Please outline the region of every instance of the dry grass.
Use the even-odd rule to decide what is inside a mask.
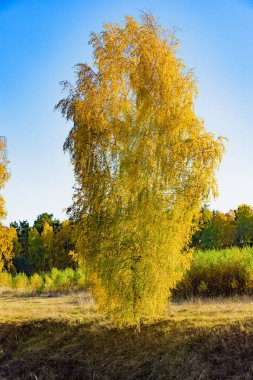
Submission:
[[[147,323],[140,334],[136,334],[132,328],[116,328],[107,320],[98,314],[95,306],[89,295],[83,292],[78,294],[49,297],[4,296],[0,296],[0,379],[10,380],[33,379],[43,380],[60,379],[199,379],[253,379],[253,298],[243,298],[204,300],[197,299],[190,301],[171,304],[168,308],[168,315],[160,320]]]
[[[69,295],[28,296],[20,294],[18,295],[12,294],[0,296],[0,322],[25,322],[46,319],[76,321],[82,322],[88,318],[95,317],[96,312],[93,300],[88,293],[82,292]]]
[[[190,301],[183,301],[172,304],[168,310],[168,316],[178,322],[181,321],[186,320],[196,326],[213,326],[232,323],[236,321],[244,321],[253,318],[253,297],[243,296],[238,296],[231,298],[205,298],[207,299],[196,298]]]
[[[93,318],[98,322],[99,318],[95,305],[89,293],[85,292],[63,295],[50,295],[30,296],[13,294],[9,294],[0,296],[0,322],[14,322],[12,321],[23,322],[34,321],[44,319],[65,320],[70,322],[79,322],[86,321]],[[196,326],[214,326],[218,324],[225,324],[236,321],[241,321],[253,318],[253,297],[241,296],[230,298],[209,298],[204,299],[196,298],[189,301],[184,300],[172,303],[168,306],[168,310],[166,318],[161,318],[173,322],[186,321]]]
[[[0,296],[0,322],[14,322],[12,321],[23,322],[34,321],[43,319],[66,320],[70,322],[81,322],[90,318],[95,318],[98,323],[99,317],[94,302],[88,292],[80,292],[66,295],[58,294],[33,296],[29,296],[20,294],[7,294]],[[231,298],[207,298],[205,299],[197,298],[190,300],[184,300],[172,303],[168,305],[167,315],[160,319],[177,322],[185,320],[196,326],[208,325],[210,326],[253,318],[253,297],[239,296]]]

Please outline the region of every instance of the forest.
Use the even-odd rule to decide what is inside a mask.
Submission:
[[[177,296],[185,298],[195,295],[206,296],[230,296],[236,294],[250,294],[253,290],[253,232],[253,212],[251,206],[244,204],[226,213],[211,210],[204,206],[200,212],[199,222],[189,244],[189,249],[195,249],[190,261],[190,266],[173,292]],[[18,289],[24,288],[28,291],[46,292],[53,291],[65,291],[85,288],[85,265],[77,251],[73,220],[66,220],[62,222],[54,218],[53,214],[43,213],[37,217],[32,226],[26,221],[12,222],[9,227],[2,227],[5,231],[1,242],[2,250],[0,285]]]

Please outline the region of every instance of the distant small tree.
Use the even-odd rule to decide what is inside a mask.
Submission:
[[[54,218],[53,214],[43,213],[39,215],[38,215],[35,221],[34,222],[34,226],[40,234],[41,233],[42,233],[45,223],[48,223],[49,226],[52,226],[54,231],[58,231],[61,225],[61,224],[59,220]]]
[[[195,231],[192,237],[192,246],[194,247],[203,248],[203,243],[205,246],[205,242],[203,242],[203,232],[209,227],[212,222],[213,216],[213,212],[209,209],[207,205],[204,205],[201,209],[199,214],[198,217],[198,223],[196,227]]]
[[[48,224],[50,223],[46,222],[44,224],[43,230],[41,234],[42,242],[42,254],[43,258],[42,261],[42,265],[43,265],[41,269],[43,271],[48,271],[52,268],[53,260],[54,240],[54,236],[53,227]]]
[[[51,268],[56,267],[59,269],[64,269],[68,267],[76,268],[77,264],[74,259],[76,253],[75,250],[75,237],[73,231],[73,223],[67,220],[62,222],[61,228],[58,231],[54,236],[53,248],[52,255],[52,264]]]
[[[27,276],[30,272],[29,261],[29,242],[28,240],[29,232],[31,228],[29,225],[28,221],[22,221],[16,222],[17,221],[10,223],[10,227],[16,228],[17,238],[14,243],[13,252],[14,252],[13,263],[17,272],[23,272],[27,274]]]
[[[41,236],[35,227],[34,227],[29,230],[28,240],[29,246],[28,256],[29,272],[28,274],[30,275],[36,272],[43,271],[45,266],[44,264],[43,245],[43,241]]]
[[[174,35],[157,24],[152,16],[144,14],[140,23],[131,17],[126,17],[124,25],[106,24],[101,34],[92,34],[91,41],[94,53],[94,65],[81,64],[77,66],[77,82],[75,87],[65,83],[70,95],[58,103],[58,107],[67,118],[74,122],[64,148],[70,152],[77,184],[74,199],[73,215],[77,220],[78,250],[85,259],[88,280],[100,308],[106,310],[121,322],[139,323],[141,316],[157,316],[164,312],[169,292],[180,278],[188,260],[188,256],[182,250],[189,241],[200,207],[211,194],[216,192],[215,172],[221,159],[224,147],[221,138],[215,139],[213,135],[206,132],[203,123],[195,114],[193,101],[197,93],[197,88],[191,71],[187,71],[182,61],[176,56],[177,42]]]
[[[238,243],[244,245],[248,245],[253,243],[253,211],[251,206],[246,204],[241,204],[243,205],[238,206],[237,210],[235,210],[235,217],[237,228],[237,239]]]
[[[221,212],[213,211],[210,219],[206,220],[201,231],[199,236],[201,243],[200,247],[204,249],[220,249],[233,246],[236,243],[237,229],[234,217],[230,212],[225,214]]]

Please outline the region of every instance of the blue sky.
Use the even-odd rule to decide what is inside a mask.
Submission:
[[[210,204],[213,208],[225,211],[235,207],[242,203],[253,204],[253,104],[252,99],[253,77],[253,1],[247,0],[131,0],[124,2],[117,1],[53,0],[0,0],[0,135],[5,135],[8,140],[8,152],[12,177],[4,191],[8,212],[6,223],[15,220],[28,220],[32,222],[40,212],[50,212],[61,219],[65,217],[63,210],[71,204],[72,188],[74,181],[68,155],[64,155],[62,148],[63,143],[70,127],[58,112],[54,112],[54,106],[63,96],[59,82],[66,79],[74,81],[73,68],[76,63],[86,61],[91,62],[91,48],[88,44],[90,31],[100,31],[104,22],[121,22],[125,15],[139,16],[139,10],[150,10],[164,27],[175,25],[180,28],[178,36],[181,41],[180,54],[188,67],[194,68],[199,88],[199,97],[196,103],[197,114],[203,118],[209,131],[228,137],[227,150],[218,175],[219,190],[220,194],[218,199]]]

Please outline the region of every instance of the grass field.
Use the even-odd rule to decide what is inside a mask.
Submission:
[[[105,318],[99,315],[94,304],[88,294],[83,292],[77,294],[51,297],[41,296],[37,297],[0,296],[0,379],[39,379],[189,379],[253,379],[253,298],[245,298],[197,300],[171,304],[168,308],[167,316],[156,322],[146,323],[139,335],[131,328],[116,328]]]

